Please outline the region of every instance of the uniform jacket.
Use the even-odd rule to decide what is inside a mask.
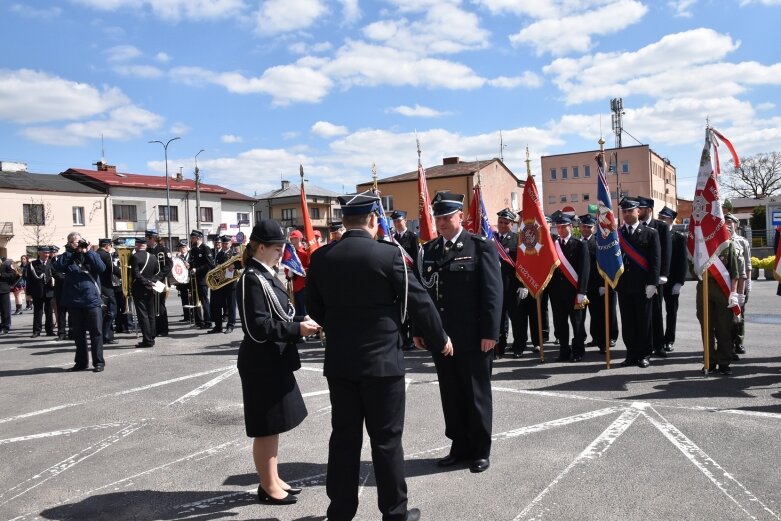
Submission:
[[[506,262],[500,262],[502,282],[504,293],[509,296],[514,295],[520,286],[520,282],[516,275],[515,268]],[[499,239],[499,233],[496,234],[496,238],[514,262],[516,259],[518,243],[518,234],[514,232],[508,232],[503,238]]]
[[[605,283],[603,278],[599,272],[596,259],[597,246],[596,235],[592,234],[588,240],[584,240],[588,250],[589,266],[589,272],[587,288],[587,294],[590,300],[594,301],[595,298],[599,296],[599,288],[604,286]]]
[[[495,247],[483,237],[463,230],[455,240],[449,252],[444,252],[444,239],[440,237],[424,244],[421,279],[425,280],[438,273],[438,282],[428,290],[441,316],[445,330],[453,342],[455,357],[459,352],[480,351],[480,339],[498,339],[503,290],[499,257]]]
[[[244,337],[239,349],[238,366],[242,372],[253,372],[263,374],[276,373],[282,371],[294,371],[301,367],[296,343],[300,340],[300,328],[299,323],[304,317],[294,317],[292,323],[282,320],[270,310],[264,292],[262,284],[258,277],[265,279],[271,287],[282,308],[287,312],[289,301],[284,285],[259,262],[252,258],[237,284],[237,299]]]
[[[99,281],[102,286],[107,289],[113,289],[115,277],[121,278],[121,270],[119,266],[114,264],[111,254],[102,249],[98,249],[97,254],[103,262],[106,268],[100,275]]]
[[[688,257],[687,246],[687,236],[678,232],[671,232],[671,261],[667,285],[684,284],[687,276],[689,267],[687,261]]]
[[[65,275],[62,284],[62,293],[60,299],[61,304],[68,308],[85,308],[100,307],[102,303],[100,294],[98,278],[105,269],[105,265],[96,252],[91,250],[84,254],[66,249],[64,253],[58,256],[54,262],[54,270]]]
[[[129,262],[132,279],[132,289],[136,291],[151,291],[149,287],[159,280],[158,276],[160,269],[157,256],[146,250],[137,250],[131,256]]]
[[[392,232],[395,239],[404,249],[413,261],[413,266],[417,266],[417,260],[419,248],[419,236],[408,229],[402,234],[398,234],[395,230]]]
[[[618,231],[640,255],[647,260],[649,267],[648,271],[643,270],[640,266],[636,264],[626,252],[622,250],[622,256],[624,271],[616,287],[617,292],[644,294],[646,285],[657,285],[660,267],[660,246],[658,232],[652,227],[644,226],[638,222],[632,236],[628,238],[623,224]]]
[[[13,285],[18,281],[19,277],[13,269],[10,260],[4,259],[0,265],[0,294],[9,294]]]
[[[672,252],[671,235],[671,231],[668,224],[663,221],[652,218],[647,226],[653,227],[657,231],[660,244],[660,261],[659,276],[669,278],[670,267]],[[642,227],[642,222],[640,224]]]
[[[51,298],[54,296],[53,273],[53,261],[49,258],[45,264],[39,259],[34,259],[25,266],[25,277],[27,282],[27,286],[26,290],[27,294],[36,299],[47,298]]]
[[[160,270],[156,279],[164,283],[172,271],[173,265],[172,255],[168,248],[161,244],[158,244],[157,246],[149,251],[155,256],[160,268]],[[160,259],[164,259],[161,263]]]
[[[587,243],[571,235],[562,249],[562,251],[567,260],[578,275],[577,288],[566,278],[562,271],[564,268],[563,263],[554,271],[549,284],[551,295],[562,295],[572,296],[573,302],[576,294],[586,295],[589,281],[590,269],[590,263]]]
[[[312,318],[324,327],[326,342],[324,375],[330,377],[400,376],[405,374],[403,348],[401,307],[406,293],[408,314],[430,349],[438,352],[445,346],[446,339],[441,320],[431,300],[411,269],[406,267],[398,246],[384,241],[376,241],[365,230],[355,229],[345,233],[341,240],[319,248],[312,254],[307,285],[307,310]]]
[[[199,246],[195,246],[191,248],[188,254],[188,262],[191,269],[196,268],[196,278],[199,284],[206,284],[204,279],[208,271],[209,271],[216,266],[211,249],[203,243]]]

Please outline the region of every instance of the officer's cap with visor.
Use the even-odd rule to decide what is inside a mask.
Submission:
[[[402,210],[397,210],[390,213],[390,215],[391,219],[396,220],[406,219],[407,215],[407,212]]]
[[[579,216],[579,224],[582,225],[591,226],[595,226],[595,221],[594,217],[590,214],[584,214],[586,215]]]
[[[659,211],[658,216],[661,217],[672,219],[674,220],[677,216],[679,214],[666,206],[661,210]]]
[[[190,238],[191,237],[203,238],[203,233],[200,231],[196,230],[192,230],[190,234]]]
[[[637,199],[639,208],[648,208],[653,209],[654,207],[654,199],[638,196]]]
[[[337,197],[340,203],[343,216],[360,216],[375,212],[379,213],[381,207],[380,202],[380,198],[369,191],[357,194],[351,194]]]
[[[513,211],[508,208],[505,208],[498,212],[497,215],[499,218],[503,218],[513,222],[516,220],[516,215]]]
[[[100,238],[98,242],[98,246],[101,247],[112,244],[112,240],[108,238]]]
[[[637,199],[630,197],[624,197],[619,203],[621,210],[629,210],[640,207],[640,204]]]
[[[555,222],[556,225],[571,225],[572,223],[572,219],[567,215],[562,213],[556,217]]]
[[[432,201],[432,208],[434,217],[439,217],[448,216],[463,210],[463,205],[464,195],[447,192],[438,192],[434,197]]]

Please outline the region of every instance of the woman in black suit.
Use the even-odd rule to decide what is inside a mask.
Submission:
[[[286,240],[278,222],[264,219],[253,228],[248,245],[243,252],[242,260],[245,270],[237,286],[237,299],[244,337],[238,352],[238,367],[242,385],[246,434],[253,439],[253,457],[260,480],[258,499],[261,503],[278,505],[293,504],[301,490],[289,486],[278,475],[277,464],[279,433],[289,431],[301,423],[308,414],[293,372],[301,367],[296,343],[303,337],[317,333],[319,325],[307,317],[297,316],[284,287],[276,275],[276,267],[281,258]]]

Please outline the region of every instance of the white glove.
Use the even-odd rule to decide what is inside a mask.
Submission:
[[[738,303],[742,309],[745,303],[745,295],[743,294],[738,294],[737,299],[738,297]]]
[[[730,308],[735,308],[733,307],[739,306],[738,296],[737,292],[731,292],[729,298],[727,307]]]
[[[682,285],[679,283],[675,283],[677,284],[674,284],[671,290],[671,294],[674,295],[679,295],[681,291]]]
[[[577,297],[577,304],[582,304],[584,300],[586,297],[586,295],[580,294],[578,294]]]
[[[645,292],[647,299],[651,299],[656,293],[656,286],[652,285],[647,285],[645,289]]]
[[[598,288],[598,291],[600,296],[604,296],[605,292],[605,288],[606,287],[602,286]]]
[[[660,276],[659,279],[659,284],[661,285],[665,284],[668,280],[668,278],[664,276]]]
[[[525,299],[528,295],[529,294],[529,290],[525,287],[519,287],[517,291],[518,298],[521,300]]]

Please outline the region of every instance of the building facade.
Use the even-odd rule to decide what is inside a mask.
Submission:
[[[656,210],[668,205],[672,210],[677,210],[676,168],[665,158],[656,153],[647,145],[605,149],[605,155],[608,169],[606,173],[614,208],[622,196],[642,196],[654,199]],[[597,166],[595,158],[599,150],[561,154],[541,157],[542,195],[545,214],[570,207],[578,215],[596,211],[597,199]]]
[[[301,211],[300,185],[292,184],[288,181],[282,180],[280,188],[258,196],[255,212],[256,221],[267,218],[275,219],[287,231],[302,227],[304,223]],[[328,237],[328,224],[333,221],[341,220],[341,214],[340,205],[337,199],[338,193],[306,183],[305,189],[309,214],[313,228],[321,231],[322,237]]]

